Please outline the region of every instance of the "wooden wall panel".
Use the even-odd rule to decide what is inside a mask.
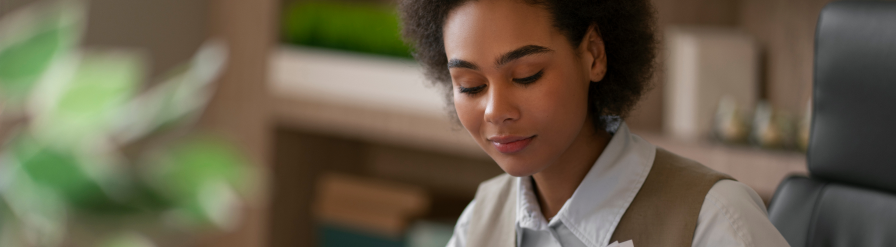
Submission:
[[[209,20],[209,32],[212,37],[220,37],[226,41],[230,49],[228,64],[219,82],[219,88],[201,122],[204,127],[221,134],[247,152],[253,162],[258,165],[263,175],[268,175],[263,181],[261,194],[256,196],[248,207],[244,208],[242,218],[243,222],[236,230],[212,238],[203,246],[267,246],[268,195],[270,186],[270,162],[268,150],[272,129],[268,124],[268,110],[266,84],[267,64],[269,52],[275,41],[276,2],[272,0],[208,0]]]

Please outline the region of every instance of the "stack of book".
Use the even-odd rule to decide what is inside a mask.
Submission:
[[[416,186],[403,184],[382,180],[342,174],[331,173],[321,176],[316,187],[316,198],[314,204],[314,213],[319,223],[319,245],[327,247],[356,246],[383,246],[396,247],[405,246],[405,234],[410,224],[416,219],[425,214],[430,207],[431,200],[425,189]]]

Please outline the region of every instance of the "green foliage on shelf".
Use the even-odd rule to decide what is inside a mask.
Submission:
[[[353,4],[311,1],[301,1],[289,6],[283,14],[283,35],[286,42],[294,44],[345,50],[400,57],[411,58],[411,49],[401,40],[400,33],[399,19],[394,9],[387,6],[367,4]]]

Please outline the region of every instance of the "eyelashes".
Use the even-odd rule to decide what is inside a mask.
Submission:
[[[540,71],[533,75],[528,77],[517,79],[513,79],[513,81],[520,84],[527,85],[532,83],[536,81],[541,78],[543,74],[543,70]]]
[[[484,89],[486,85],[484,84],[479,86],[467,88],[466,87],[458,86],[461,93],[472,95],[478,94],[480,92]]]
[[[515,78],[511,80],[514,82],[523,85],[528,85],[537,81],[541,78],[543,74],[543,70],[542,70],[533,75],[523,78]],[[485,84],[479,86],[467,88],[467,87],[458,86],[460,92],[465,94],[472,95],[478,94],[484,90],[486,86]]]

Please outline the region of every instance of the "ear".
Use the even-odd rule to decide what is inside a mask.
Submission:
[[[600,35],[599,28],[595,25],[591,25],[584,37],[580,45],[580,50],[583,60],[584,65],[589,73],[589,77],[591,82],[601,81],[606,74],[607,66],[607,61],[603,39]]]

